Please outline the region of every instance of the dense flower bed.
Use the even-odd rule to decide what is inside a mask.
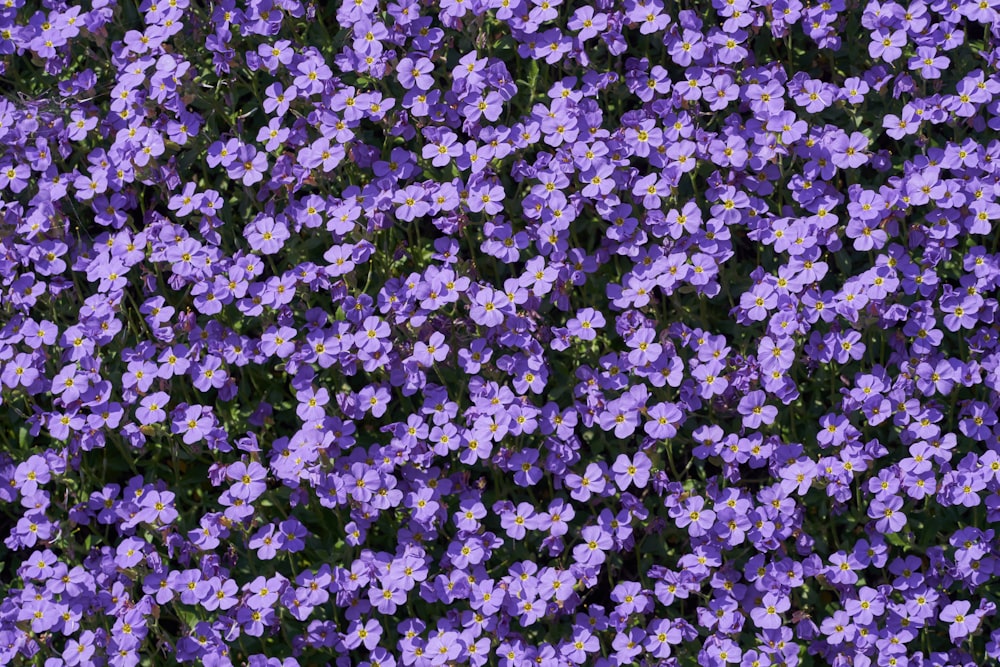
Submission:
[[[1000,4],[997,0],[823,1],[346,0],[338,5],[294,0],[7,2],[0,9],[0,524],[0,664],[91,665],[575,665],[833,666],[981,665],[1000,656],[996,616],[1000,506],[1000,353],[996,295],[1000,279]]]

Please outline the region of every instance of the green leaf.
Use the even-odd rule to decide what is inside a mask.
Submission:
[[[912,543],[904,539],[897,533],[885,534],[885,540],[892,545],[901,548],[905,552],[912,550]]]

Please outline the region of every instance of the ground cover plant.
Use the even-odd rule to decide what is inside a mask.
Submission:
[[[488,0],[303,2],[299,0],[96,0],[89,2],[6,0],[0,17],[0,664],[82,667],[180,664],[273,666],[576,665],[833,666],[984,665],[1000,657],[997,617],[1000,501],[1000,353],[996,295],[1000,277],[1000,3],[995,0],[832,1]]]

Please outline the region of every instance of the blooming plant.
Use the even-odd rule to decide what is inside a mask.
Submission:
[[[1000,253],[1000,4],[995,0],[722,0],[670,3],[659,0],[348,0],[7,1],[0,9],[0,574],[0,664],[79,667],[177,664],[273,666],[579,665],[912,666],[981,665],[999,658],[1000,498]]]

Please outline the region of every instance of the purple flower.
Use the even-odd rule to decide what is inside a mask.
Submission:
[[[226,477],[235,483],[230,487],[230,493],[236,498],[240,498],[248,502],[258,497],[266,488],[267,470],[257,462],[252,462],[248,465],[240,460],[226,467]]]
[[[31,386],[39,377],[40,373],[34,366],[35,358],[33,355],[25,353],[18,353],[14,358],[5,365],[3,374],[0,379],[9,388],[14,389],[19,386],[27,388]]]
[[[428,58],[423,57],[416,59],[405,57],[398,62],[397,69],[397,77],[400,83],[403,87],[408,89],[415,86],[421,90],[430,90],[434,84],[434,79],[431,75],[434,70],[432,63]]]
[[[86,388],[88,383],[85,376],[81,375],[76,365],[67,365],[53,377],[51,390],[54,395],[61,396],[64,403],[69,404],[77,400]]]
[[[159,523],[164,525],[172,523],[179,515],[173,505],[175,494],[169,491],[154,491],[144,494],[140,500],[140,510],[136,518],[151,524]]]
[[[465,372],[471,375],[478,373],[483,364],[488,363],[492,357],[492,349],[488,347],[487,343],[485,339],[478,338],[473,340],[469,347],[460,349],[458,353],[459,362]]]
[[[277,532],[274,525],[269,523],[258,529],[246,544],[252,549],[256,550],[257,557],[262,560],[270,560],[276,557],[279,550],[283,548],[284,544],[284,536],[279,532]]]
[[[977,630],[981,620],[978,614],[970,613],[971,603],[965,600],[957,600],[944,607],[939,614],[939,619],[949,624],[949,636],[954,643],[960,641]]]
[[[834,359],[839,363],[847,363],[851,360],[859,360],[863,357],[866,347],[861,341],[861,335],[856,331],[850,330],[839,335],[834,351]]]
[[[671,439],[677,434],[677,427],[684,421],[684,415],[676,404],[668,403],[658,403],[648,409],[646,415],[651,420],[646,422],[644,429],[648,436],[658,439]]]
[[[608,18],[606,14],[599,12],[594,8],[589,6],[584,6],[576,9],[573,14],[568,23],[568,29],[578,32],[577,37],[582,41],[586,41],[597,36],[607,28],[608,24]]]
[[[670,190],[670,183],[663,177],[656,174],[648,174],[638,179],[632,187],[632,193],[636,198],[641,197],[642,204],[647,209],[659,209],[662,197],[666,197]]]
[[[783,621],[780,615],[784,612],[789,610],[791,606],[790,601],[787,596],[776,592],[767,592],[761,600],[761,605],[752,609],[750,613],[751,618],[757,627],[764,629],[774,629],[782,626]]]
[[[373,386],[369,385],[361,390],[358,395],[358,399],[361,406],[364,411],[370,411],[375,418],[380,417],[385,414],[391,399],[391,395],[388,389],[382,386]]]
[[[458,137],[453,132],[432,128],[424,131],[429,143],[425,144],[422,150],[422,158],[431,160],[431,164],[435,167],[442,167],[446,165],[454,158],[462,154],[463,148],[458,141]]]
[[[757,390],[749,393],[740,400],[738,407],[739,412],[743,417],[742,421],[745,428],[758,428],[762,425],[767,425],[773,423],[778,413],[777,407],[766,405],[767,396],[765,392]]]
[[[629,363],[636,367],[640,367],[656,361],[659,357],[663,350],[663,346],[656,342],[657,336],[657,332],[651,328],[641,328],[631,337],[626,341],[631,350],[628,355]]]
[[[591,567],[601,565],[605,560],[607,551],[611,549],[613,545],[612,537],[601,528],[597,526],[588,526],[581,531],[582,543],[574,547],[572,554],[575,561],[581,565]]]
[[[602,328],[606,323],[605,319],[602,313],[592,308],[583,308],[577,313],[576,317],[570,319],[567,324],[570,334],[578,337],[582,340],[594,340],[597,334],[596,329]]]
[[[666,619],[653,619],[646,629],[646,639],[643,647],[652,657],[662,659],[668,658],[672,652],[672,646],[682,643],[682,631]]]
[[[266,154],[258,151],[253,146],[243,145],[238,150],[233,160],[227,167],[228,177],[235,179],[240,179],[244,186],[251,186],[263,180],[264,174],[268,168],[268,162]]]
[[[419,341],[415,344],[414,348],[413,359],[419,364],[423,366],[431,366],[436,362],[443,361],[446,357],[451,347],[445,343],[446,340],[443,334],[439,332],[433,332],[427,342]]]
[[[616,438],[623,439],[631,435],[639,424],[638,411],[635,399],[631,395],[627,394],[608,403],[605,409],[599,416],[599,425],[606,431],[613,431]]]
[[[884,534],[899,532],[907,521],[905,514],[899,511],[902,507],[904,501],[898,496],[890,495],[885,497],[874,499],[868,508],[868,516],[875,520],[875,527],[878,532]]]
[[[147,545],[146,541],[133,537],[127,537],[117,546],[115,562],[119,567],[126,568],[130,568],[134,567],[143,561],[145,557],[144,550]]]
[[[948,68],[950,64],[950,59],[945,56],[937,54],[937,50],[933,47],[929,46],[919,46],[916,50],[916,56],[909,59],[908,64],[909,69],[918,71],[923,79],[935,79],[940,78],[942,71]]]
[[[900,115],[892,114],[886,114],[883,118],[883,127],[886,128],[886,134],[890,137],[896,139],[901,139],[907,135],[915,133],[919,131],[920,123],[920,118],[912,108],[908,106],[903,109]]]
[[[865,625],[871,623],[876,617],[881,616],[885,609],[884,597],[877,590],[864,585],[860,590],[856,598],[848,599],[844,604],[845,610],[857,624]]]
[[[514,482],[520,486],[533,486],[539,482],[543,476],[543,471],[535,465],[539,457],[539,451],[533,448],[527,448],[516,453],[511,459],[509,465],[511,470],[515,471]]]
[[[705,509],[705,500],[699,496],[694,496],[686,501],[683,506],[679,506],[671,509],[671,514],[679,528],[687,527],[689,534],[693,537],[698,537],[707,534],[709,530],[714,524],[716,517],[716,513],[709,509]]]
[[[504,322],[505,312],[509,312],[511,305],[506,295],[490,288],[484,288],[477,291],[473,299],[473,305],[470,311],[470,316],[477,325],[490,327],[497,326]]]
[[[270,608],[256,609],[242,606],[238,608],[236,615],[236,621],[241,625],[243,630],[247,635],[255,637],[263,636],[265,628],[269,626],[274,619],[274,610]]]
[[[615,477],[616,484],[621,491],[625,491],[633,484],[639,489],[644,488],[649,480],[652,468],[652,463],[646,454],[638,452],[631,458],[624,454],[620,454],[612,467]]]
[[[871,34],[871,40],[868,47],[869,55],[873,58],[882,58],[886,63],[891,63],[902,55],[902,47],[907,43],[906,32],[902,30],[889,31],[888,29],[880,28]]]
[[[605,470],[601,464],[594,463],[590,463],[582,475],[571,473],[566,476],[566,485],[571,491],[570,496],[575,500],[585,502],[590,498],[592,494],[603,494],[606,484]]]
[[[746,311],[747,315],[751,320],[758,321],[762,321],[767,318],[769,311],[774,309],[778,303],[778,295],[774,288],[770,284],[762,283],[753,287],[749,292],[745,292],[741,297],[740,303],[740,307]]]
[[[431,207],[430,203],[426,200],[427,194],[425,190],[417,186],[409,186],[403,190],[397,191],[392,201],[400,206],[396,210],[396,216],[399,220],[406,221],[410,221],[424,216],[430,211]]]
[[[528,503],[519,503],[516,509],[512,512],[505,512],[501,513],[501,525],[509,536],[516,540],[523,539],[527,530],[534,530],[538,528],[539,518],[536,514],[534,507]]]
[[[941,297],[940,308],[945,314],[943,321],[946,328],[953,332],[974,327],[978,320],[976,316],[981,302],[981,297],[954,292]]]
[[[343,636],[344,645],[349,649],[353,649],[363,645],[369,651],[373,650],[377,645],[382,634],[382,627],[380,623],[372,618],[365,621],[359,619],[351,622]]]
[[[255,221],[246,227],[244,234],[252,249],[266,255],[279,252],[290,235],[285,224],[268,216],[259,216]]]

